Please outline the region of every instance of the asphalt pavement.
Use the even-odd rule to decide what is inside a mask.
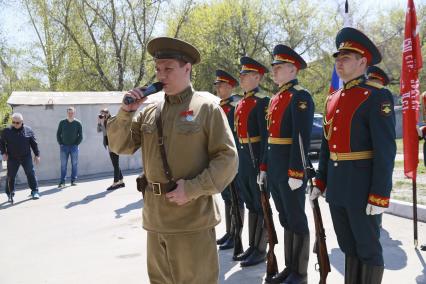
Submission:
[[[146,234],[141,225],[142,198],[135,188],[135,174],[125,176],[126,187],[111,192],[104,190],[112,183],[112,178],[102,178],[80,181],[77,186],[57,190],[56,185],[45,185],[40,187],[41,199],[31,201],[28,189],[17,190],[14,206],[9,205],[5,194],[0,195],[0,284],[49,284],[100,283],[107,284],[124,283],[128,284],[149,283],[146,267]],[[412,220],[385,214],[383,218],[382,242],[386,267],[383,283],[426,283],[426,252],[415,249],[413,243],[413,224]],[[219,251],[220,263],[220,274],[219,283],[262,283],[265,273],[265,264],[242,269],[237,262],[231,260],[233,250]],[[327,205],[324,200],[320,200],[332,272],[328,275],[327,283],[343,283],[344,263],[344,256],[338,247]],[[271,199],[279,242],[275,249],[279,264],[279,269],[283,269],[283,230],[279,224],[275,208]],[[319,273],[315,270],[316,256],[313,252],[310,256],[309,271],[309,283],[319,283]],[[311,231],[311,248],[314,241],[314,229],[311,208],[307,202],[306,210]],[[418,223],[419,237],[419,244],[426,243],[426,223]],[[216,228],[218,237],[225,232],[224,221]],[[243,244],[247,247],[247,217],[243,235]],[[217,196],[222,212],[224,208],[221,198]]]

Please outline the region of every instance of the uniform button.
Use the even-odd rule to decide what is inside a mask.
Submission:
[[[338,109],[337,108],[336,113],[339,113],[341,111]]]
[[[279,95],[279,98],[282,98],[282,95]]]
[[[334,164],[334,167],[337,167],[338,165],[338,163],[336,161]]]
[[[269,135],[272,137],[272,134]]]
[[[273,120],[272,123],[275,123],[275,120]]]
[[[333,145],[333,148],[336,149],[338,147],[335,145]]]
[[[239,114],[243,113],[241,112],[243,111],[239,111]]]
[[[337,129],[337,127],[334,127],[333,130],[336,131]]]
[[[270,148],[272,147],[268,146],[268,150],[272,149]]]
[[[367,95],[368,93],[368,91],[365,91],[364,94]]]
[[[246,101],[242,101],[243,105],[245,102]]]
[[[274,110],[278,109],[276,108],[278,107],[274,107]]]
[[[245,147],[241,146],[241,150],[242,149]]]
[[[242,125],[240,122],[239,125]]]
[[[343,94],[340,96],[344,97],[345,95],[345,93],[341,93]]]

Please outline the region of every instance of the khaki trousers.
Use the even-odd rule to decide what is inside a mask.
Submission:
[[[217,284],[219,273],[218,257],[216,245],[216,241],[215,228],[205,230],[191,233],[173,234],[163,234],[151,232],[147,232],[147,262],[149,279],[151,284]]]

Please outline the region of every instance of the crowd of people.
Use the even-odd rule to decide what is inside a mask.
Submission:
[[[13,113],[11,125],[3,130],[0,139],[0,152],[2,156],[2,160],[7,162],[6,186],[5,190],[9,203],[14,204],[15,186],[15,181],[20,165],[23,168],[28,181],[28,185],[31,190],[31,197],[35,200],[40,198],[37,179],[34,168],[34,164],[40,164],[40,153],[37,140],[34,132],[29,125],[24,124],[24,116],[20,113]],[[70,186],[77,186],[79,146],[83,139],[83,131],[81,122],[75,118],[75,108],[71,106],[67,108],[67,117],[59,122],[56,135],[60,153],[60,178],[58,186],[59,189],[66,187],[66,178],[68,161],[71,160],[71,167]],[[109,152],[114,170],[114,183],[106,190],[114,190],[125,186],[119,163],[119,156],[109,150]],[[97,128],[98,132],[103,132],[103,143],[105,148],[108,149],[108,140],[106,134],[106,123],[110,117],[108,109],[102,109],[98,117],[98,123]],[[31,149],[34,155],[32,159]]]
[[[220,105],[192,87],[191,76],[193,66],[202,60],[197,47],[176,38],[160,37],[149,41],[147,49],[154,59],[157,80],[163,84],[165,99],[136,112],[146,100],[143,90],[138,88],[127,92],[123,99],[130,98],[127,104],[123,103],[116,116],[112,116],[106,108],[100,111],[97,130],[103,133],[103,144],[108,150],[114,170],[114,182],[107,190],[117,189],[124,186],[118,155],[135,153],[140,147],[144,166],[140,191],[144,193],[143,225],[147,232],[147,263],[150,282],[154,284],[171,283],[218,283],[219,266],[217,250],[234,248],[237,234],[234,211],[244,216],[245,207],[248,212],[248,249],[232,257],[243,267],[249,267],[265,261],[268,236],[260,188],[266,188],[268,197],[272,196],[285,235],[277,237],[284,242],[284,251],[279,256],[285,259],[281,272],[266,276],[266,283],[307,283],[310,235],[305,209],[306,188],[308,179],[306,165],[315,106],[310,92],[298,83],[297,75],[308,67],[303,57],[290,47],[280,44],[273,47],[273,59],[269,68],[255,59],[247,56],[240,58],[241,69],[238,80],[225,70],[216,70],[215,88],[221,100]],[[394,161],[396,153],[394,104],[392,94],[386,87],[390,79],[375,65],[381,62],[382,57],[376,45],[363,33],[357,29],[346,27],[337,33],[335,59],[337,73],[343,82],[343,86],[328,96],[324,116],[324,133],[313,188],[308,197],[311,201],[324,196],[328,203],[338,243],[345,256],[345,283],[380,284],[385,270],[380,237],[380,217],[389,205]],[[13,114],[12,125],[3,132],[0,151],[8,162],[8,184],[6,192],[13,203],[14,183],[17,168],[22,165],[27,175],[33,198],[40,198],[30,150],[34,152],[36,164],[41,160],[34,133],[24,124],[22,114]],[[69,107],[66,118],[59,123],[57,137],[61,154],[61,175],[59,187],[64,187],[68,158],[71,155],[71,185],[76,185],[78,161],[78,146],[83,139],[81,123],[75,119],[75,108]],[[216,240],[215,227],[220,221],[218,205],[212,195],[221,193],[225,204],[226,235]],[[270,97],[259,86],[267,72],[272,72],[272,78],[279,90]],[[239,84],[244,93],[241,97],[232,93]],[[426,128],[419,129],[419,137],[425,138]],[[233,199],[231,195],[236,192],[239,198]]]

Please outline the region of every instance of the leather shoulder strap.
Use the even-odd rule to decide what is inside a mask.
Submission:
[[[161,101],[157,103],[155,117],[158,134],[158,143],[162,161],[163,165],[163,169],[166,176],[169,182],[174,182],[171,171],[169,165],[167,161],[166,150],[165,152],[164,141],[162,123],[161,113],[163,104],[163,102]]]

